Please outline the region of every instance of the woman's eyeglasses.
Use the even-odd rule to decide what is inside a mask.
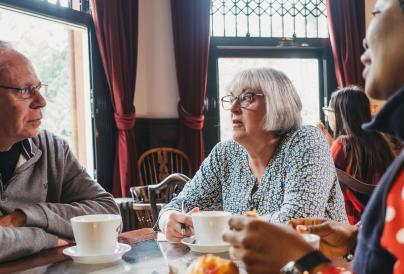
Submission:
[[[45,91],[46,93],[47,85],[40,83],[38,85],[34,86],[27,87],[21,88],[16,87],[4,86],[0,85],[0,88],[7,89],[9,89],[13,91],[17,94],[19,98],[24,99],[29,99],[35,96],[36,93],[41,91],[41,89],[45,89]]]
[[[331,112],[334,113],[335,111],[333,108],[329,107],[323,107],[322,109],[324,114],[326,115]]]
[[[241,108],[248,108],[248,106],[254,102],[257,96],[263,97],[265,95],[262,93],[257,93],[250,91],[245,91],[240,94],[241,95],[235,96],[232,94],[227,95],[222,97],[221,100],[222,105],[223,109],[228,110],[230,110],[235,100],[236,101],[237,101]]]

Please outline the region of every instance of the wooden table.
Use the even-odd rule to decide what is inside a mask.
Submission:
[[[111,273],[115,274],[126,273],[146,274],[184,273],[190,262],[201,254],[190,252],[186,246],[181,244],[173,244],[166,242],[156,242],[157,235],[151,228],[146,228],[123,233],[119,236],[119,241],[131,245],[132,249],[123,256],[123,260],[113,263],[105,264],[89,265],[74,263],[69,257],[65,256],[62,252],[65,247],[56,248],[43,251],[37,254],[7,263],[0,264],[0,273],[10,273],[17,272],[23,274],[57,274],[61,273],[68,274],[79,274],[83,273],[102,274],[106,274]],[[334,261],[339,265],[351,268],[350,265],[341,260]],[[228,254],[217,254],[223,257],[228,257]],[[242,267],[241,262],[236,263],[242,268]],[[241,268],[241,274],[245,272]]]
[[[116,274],[123,273],[152,273],[155,268],[156,270],[155,274],[159,274],[168,273],[168,267],[155,239],[157,234],[150,228],[146,228],[123,233],[119,237],[119,242],[130,244],[133,249],[124,255],[123,260],[116,263],[93,265],[78,264],[73,262],[69,257],[64,255],[62,252],[65,247],[55,248],[42,251],[40,253],[13,261],[0,264],[0,274],[17,272],[27,274],[35,273],[36,274],[45,273],[49,274],[58,273],[72,273],[76,274],[83,273],[112,273]],[[150,269],[149,264],[151,264],[153,270]]]

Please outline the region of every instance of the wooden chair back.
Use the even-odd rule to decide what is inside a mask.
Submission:
[[[339,179],[340,184],[356,192],[370,196],[376,187],[376,185],[373,185],[365,183],[351,176],[351,175],[340,169],[336,169],[337,173],[338,181]]]
[[[114,198],[115,203],[118,205],[121,214],[123,227],[122,232],[124,232],[133,230],[137,229],[137,218],[136,214],[133,209],[133,205],[134,203],[132,199],[130,198]]]
[[[189,177],[183,174],[179,173],[175,173],[166,177],[163,181],[158,184],[153,185],[149,185],[149,192],[150,204],[154,223],[157,222],[159,210],[158,206],[158,202],[166,204],[166,203],[170,202],[172,198],[176,197],[182,190],[185,185],[190,179]],[[159,201],[158,199],[159,195],[161,197]]]
[[[145,228],[151,228],[153,227],[155,222],[154,222],[150,203],[134,203],[133,206],[133,211],[135,212],[136,218],[136,229]],[[161,209],[163,205],[161,204],[157,204],[156,206],[159,211]]]
[[[185,153],[180,150],[174,148],[164,147],[159,147],[157,148],[153,148],[148,150],[141,155],[138,160],[138,166],[140,181],[139,185],[143,185],[156,184],[162,181],[169,175],[175,173],[181,173],[191,177],[191,166],[190,161],[188,157]]]
[[[132,198],[135,203],[148,203],[149,201],[148,186],[133,186],[135,187],[130,187],[130,191]]]

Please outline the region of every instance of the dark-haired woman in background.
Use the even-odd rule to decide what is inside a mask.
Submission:
[[[333,132],[334,141],[331,146],[331,150],[336,168],[340,169],[348,173],[355,178],[367,184],[377,184],[382,175],[392,161],[394,157],[387,142],[380,133],[364,131],[360,125],[371,121],[370,105],[369,100],[363,91],[359,88],[355,86],[351,86],[339,90],[333,93],[328,108],[324,108],[324,111],[327,115],[330,127]],[[369,196],[355,192],[348,188],[343,187],[343,191],[348,219],[351,224],[356,224],[360,219],[360,217],[369,199]]]

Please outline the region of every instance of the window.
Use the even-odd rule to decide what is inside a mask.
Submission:
[[[53,4],[57,6],[64,7],[75,10],[88,13],[90,12],[90,1],[88,0],[36,0],[41,2]]]
[[[42,20],[46,20],[47,24],[58,23],[59,29],[64,29],[69,35],[64,46],[67,50],[67,58],[65,54],[68,76],[64,80],[71,85],[67,96],[72,99],[71,103],[63,102],[72,106],[70,115],[71,123],[71,143],[73,147],[77,144],[79,160],[88,167],[88,172],[108,191],[112,191],[113,171],[112,167],[115,155],[115,145],[116,129],[111,98],[102,63],[90,10],[89,0],[0,0],[1,13],[5,10],[14,12]],[[74,136],[78,136],[79,140],[86,141],[85,148],[81,151],[86,153],[85,158],[80,156],[80,149],[83,145],[76,141]],[[60,46],[60,42],[52,40],[47,44],[40,45],[53,49]],[[25,20],[17,20],[14,16],[11,20],[19,28],[25,25]],[[47,38],[41,28],[32,29],[41,35],[43,40]],[[2,21],[0,32],[7,32],[7,28]],[[9,36],[5,38],[0,35],[0,39],[10,40]],[[91,160],[93,164],[93,170],[91,166]]]
[[[90,96],[87,31],[85,27],[66,24],[4,8],[0,8],[0,39],[11,43],[18,50],[25,54],[32,61],[41,82],[48,85],[47,91],[44,95],[48,103],[44,110],[44,116],[42,127],[64,138],[80,161],[92,175],[93,165],[93,151]]]
[[[11,43],[18,50],[23,53],[30,59],[34,66],[41,82],[48,85],[47,91],[43,94],[47,101],[47,105],[44,110],[44,119],[41,127],[50,131],[62,137],[67,140],[72,150],[82,164],[93,174],[94,167],[93,160],[92,127],[90,97],[87,30],[84,26],[69,25],[51,20],[5,8],[0,8],[0,39]]]
[[[283,71],[291,80],[299,93],[303,106],[302,115],[304,124],[314,124],[318,121],[325,119],[320,108],[328,102],[328,93],[336,87],[335,75],[333,71],[332,56],[328,36],[326,9],[325,0],[213,0],[211,7],[211,40],[208,73],[207,96],[205,100],[205,126],[204,131],[205,151],[207,155],[216,143],[232,137],[232,130],[229,112],[220,108],[220,98],[227,93],[227,86],[237,72],[247,68],[262,67],[268,66]]]
[[[212,0],[211,13],[211,35],[223,37],[313,37],[317,38],[324,37],[328,37],[326,10],[325,0]]]

